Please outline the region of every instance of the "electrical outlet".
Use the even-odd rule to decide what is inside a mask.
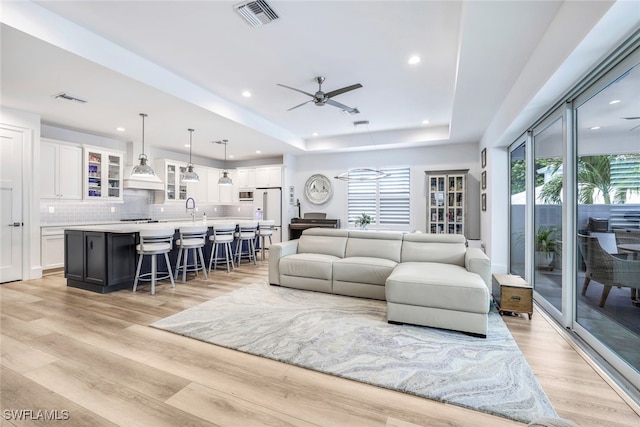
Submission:
[[[49,206],[48,209],[48,213],[52,214],[55,213],[55,209],[54,206]]]
[[[110,210],[111,213],[114,213],[115,211],[115,207],[111,207]]]
[[[217,212],[217,207],[214,207],[214,212]]]
[[[164,207],[160,207],[160,212],[164,212]]]
[[[241,210],[241,208],[239,207],[237,209],[239,213]]]

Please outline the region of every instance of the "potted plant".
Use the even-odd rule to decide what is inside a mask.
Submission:
[[[366,230],[368,226],[371,222],[372,221],[372,217],[367,214],[363,212],[356,220],[355,223],[356,226],[361,228],[362,230]]]
[[[536,265],[539,267],[553,270],[555,262],[554,256],[560,249],[561,242],[556,239],[556,235],[559,230],[555,227],[550,226],[548,227],[539,227],[536,233],[536,244],[535,248],[536,252]]]

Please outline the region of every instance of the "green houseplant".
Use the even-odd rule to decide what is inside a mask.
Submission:
[[[536,243],[535,247],[536,253],[536,263],[539,267],[546,268],[553,270],[555,262],[555,254],[560,251],[561,242],[556,237],[558,230],[556,227],[550,226],[548,227],[539,227],[536,233]]]
[[[372,217],[364,212],[356,219],[355,224],[356,226],[361,228],[361,229],[365,230],[371,222],[372,221]]]

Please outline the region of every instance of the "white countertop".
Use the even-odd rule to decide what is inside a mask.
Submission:
[[[191,220],[184,220],[149,223],[141,223],[143,224],[125,222],[106,224],[84,225],[66,226],[62,227],[66,230],[87,231],[119,233],[126,233],[139,232],[140,230],[166,228],[171,228],[178,229],[183,226],[188,225],[201,225],[205,224],[202,219],[198,219],[194,222]],[[208,228],[217,224],[233,222],[237,223],[243,221],[250,221],[246,218],[218,218],[205,221]]]

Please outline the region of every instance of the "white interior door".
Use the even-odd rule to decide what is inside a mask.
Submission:
[[[0,129],[0,283],[18,280],[22,280],[22,234],[23,230],[22,215],[22,180],[22,133],[8,129]]]

